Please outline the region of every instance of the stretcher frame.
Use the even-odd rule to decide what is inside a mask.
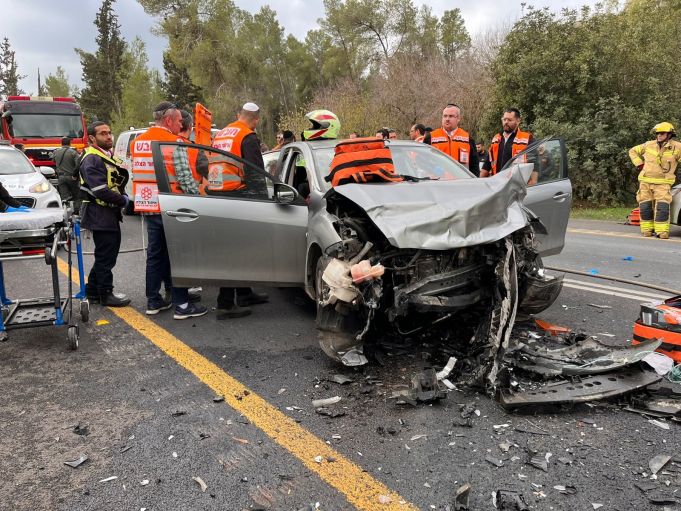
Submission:
[[[85,290],[82,243],[79,216],[68,214],[66,220],[42,229],[0,231],[0,342],[8,340],[10,330],[39,327],[65,327],[71,350],[77,349],[79,342],[79,328],[74,311],[74,301],[79,300],[79,314],[82,322],[89,321],[89,303]],[[11,300],[6,294],[3,262],[44,258],[46,264],[50,266],[53,291],[53,297]],[[57,251],[60,245],[66,248],[68,273],[67,292],[66,297],[61,297]],[[79,276],[79,292],[73,295],[73,257],[71,247],[73,240],[76,245],[76,258]]]

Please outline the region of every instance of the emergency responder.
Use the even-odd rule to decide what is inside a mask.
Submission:
[[[156,181],[151,148],[151,141],[170,142],[183,142],[178,135],[182,127],[182,116],[179,108],[170,102],[164,101],[157,105],[153,112],[155,124],[133,141],[132,148],[133,190],[135,197],[135,210],[145,215],[148,239],[146,263],[146,279],[145,292],[147,300],[146,314],[155,315],[174,306],[174,318],[179,320],[201,316],[207,313],[206,307],[190,302],[188,288],[181,288],[173,286],[171,291],[172,301],[168,303],[160,294],[161,283],[170,279],[171,270],[167,244],[158,201],[158,189]],[[191,175],[191,171],[188,167],[188,159],[185,147],[177,147],[173,153],[172,164],[166,163],[166,172],[172,177]]]
[[[418,123],[413,125],[410,129],[409,135],[411,140],[418,142],[423,142],[426,130],[425,124]]]
[[[670,220],[671,188],[675,181],[675,172],[678,164],[681,160],[681,142],[671,139],[676,136],[674,126],[668,122],[661,122],[652,129],[656,139],[634,147],[629,152],[630,159],[640,172],[638,177],[639,185],[637,196],[640,212],[640,227],[643,236],[649,237],[656,233],[660,239],[669,239]]]
[[[520,111],[516,108],[512,107],[505,110],[501,118],[502,124],[502,132],[495,135],[492,140],[485,160],[480,173],[480,177],[488,177],[495,174],[502,169],[506,163],[519,153],[527,148],[533,141],[533,135],[529,132],[521,131],[519,127],[521,120],[521,116]],[[530,183],[536,182],[536,173],[530,178]]]
[[[191,148],[187,151],[189,173],[186,173],[187,166],[175,163],[175,168],[177,181],[183,193],[188,194],[195,194],[199,193],[199,185],[202,179],[208,177],[209,161],[204,151]],[[181,128],[178,135],[185,143],[192,143],[190,139],[193,127],[193,117],[190,112],[181,109]],[[182,159],[183,151],[175,151],[173,156],[178,159]]]
[[[442,127],[432,131],[430,144],[434,147],[444,152],[465,166],[475,175],[479,176],[479,163],[474,141],[466,131],[459,127],[461,119],[461,109],[457,104],[450,103],[443,109],[442,118]]]
[[[254,165],[258,169],[263,169],[264,165],[258,137],[255,131],[260,118],[260,109],[254,102],[247,102],[243,106],[236,120],[217,133],[214,139],[213,146],[217,148],[231,153]],[[221,287],[217,298],[218,320],[243,317],[250,315],[252,311],[248,306],[267,302],[269,298],[266,294],[256,293],[250,288]],[[255,173],[246,169],[247,175]],[[240,176],[232,176],[241,180]]]
[[[95,121],[87,127],[89,147],[86,148],[80,161],[79,170],[81,185],[80,190],[82,202],[82,227],[92,232],[94,243],[94,263],[87,279],[86,292],[88,298],[105,306],[116,307],[127,306],[131,301],[124,295],[113,293],[113,275],[112,270],[115,266],[121,243],[121,234],[122,210],[130,201],[125,192],[125,186],[129,178],[128,172],[122,165],[121,161],[112,156],[113,138],[110,127],[105,122]]]
[[[79,153],[71,146],[71,139],[65,136],[61,141],[61,147],[54,151],[53,156],[53,160],[55,163],[55,170],[58,177],[58,190],[63,202],[73,201],[74,212],[78,214],[80,206],[79,179],[78,174]]]

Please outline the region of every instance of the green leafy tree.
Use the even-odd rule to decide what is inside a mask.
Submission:
[[[471,39],[466,27],[459,8],[455,8],[444,12],[439,24],[438,29],[439,41],[442,54],[446,59],[451,61],[470,48],[471,44]]]
[[[16,61],[15,52],[12,48],[9,39],[5,37],[0,45],[0,94],[5,95],[17,95],[25,93],[19,87],[19,81],[25,77],[25,75],[20,75],[18,71],[18,65]]]
[[[196,103],[204,101],[202,91],[198,86],[194,84],[189,74],[187,66],[183,64],[176,64],[173,60],[169,52],[165,52],[163,56],[163,65],[165,73],[165,79],[162,84],[162,88],[165,99],[177,105],[193,109]]]
[[[99,31],[96,39],[97,47],[96,53],[89,53],[81,49],[74,49],[80,58],[82,69],[82,78],[85,85],[80,92],[80,102],[88,118],[109,121],[115,113],[119,118],[122,114],[122,85],[126,78],[125,59],[126,44],[120,33],[118,18],[113,9],[114,0],[104,0],[93,22]]]
[[[68,82],[68,77],[65,71],[61,66],[57,66],[56,70],[54,74],[49,74],[46,78],[44,87],[47,95],[55,97],[69,97],[71,91],[71,87]]]
[[[114,112],[112,119],[112,129],[117,133],[132,126],[145,128],[152,119],[153,108],[162,100],[161,80],[158,71],[149,68],[145,44],[138,36],[133,41],[125,55],[127,73],[122,89],[122,103],[123,107],[121,113]]]

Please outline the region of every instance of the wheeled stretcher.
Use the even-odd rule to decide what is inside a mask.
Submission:
[[[66,327],[71,349],[77,349],[79,340],[79,329],[74,312],[74,301],[79,300],[79,314],[82,321],[87,322],[89,318],[89,304],[85,291],[80,222],[79,217],[71,214],[70,210],[47,209],[16,213],[0,213],[0,305],[2,309],[0,316],[0,341],[8,340],[8,330],[45,326]],[[15,266],[19,261],[42,258],[50,266],[53,297],[12,300],[6,295],[4,266]],[[68,273],[67,296],[61,297],[57,251],[59,246],[64,246],[66,250]],[[79,291],[74,296],[73,291],[72,270],[73,266],[71,245],[75,240],[79,279]],[[13,270],[10,275],[21,277],[21,271]]]

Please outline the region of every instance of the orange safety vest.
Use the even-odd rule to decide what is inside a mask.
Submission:
[[[512,153],[511,157],[514,157],[527,148],[530,142],[531,134],[528,132],[524,132],[518,129],[516,131],[512,146]],[[502,139],[502,135],[498,133],[494,137],[491,143],[489,150],[491,166],[491,175],[495,175],[497,172],[498,155],[500,142]]]
[[[154,167],[151,146],[152,141],[182,142],[182,139],[165,128],[157,126],[153,126],[135,138],[132,145],[132,165],[134,206],[135,212],[160,213],[160,207],[158,197],[158,187]],[[165,169],[172,187],[176,184],[175,171],[172,159],[172,152],[164,151],[164,156]]]
[[[242,164],[236,164],[225,161],[220,155],[215,154],[209,157],[209,176],[207,189],[211,191],[231,191],[245,188],[245,178]],[[242,143],[246,136],[254,132],[243,122],[238,120],[227,126],[216,134],[213,143],[213,147],[230,153],[238,157],[242,157]]]
[[[454,159],[468,167],[470,160],[470,136],[465,130],[458,128],[453,132],[451,139],[444,129],[439,128],[431,132],[431,144],[432,146],[449,155]]]
[[[331,163],[329,176],[324,177],[326,181],[331,183],[334,187],[348,183],[361,183],[386,181],[391,182],[398,182],[404,179],[396,174],[391,153],[384,140],[372,137],[351,139],[339,142],[335,147],[335,155]]]

